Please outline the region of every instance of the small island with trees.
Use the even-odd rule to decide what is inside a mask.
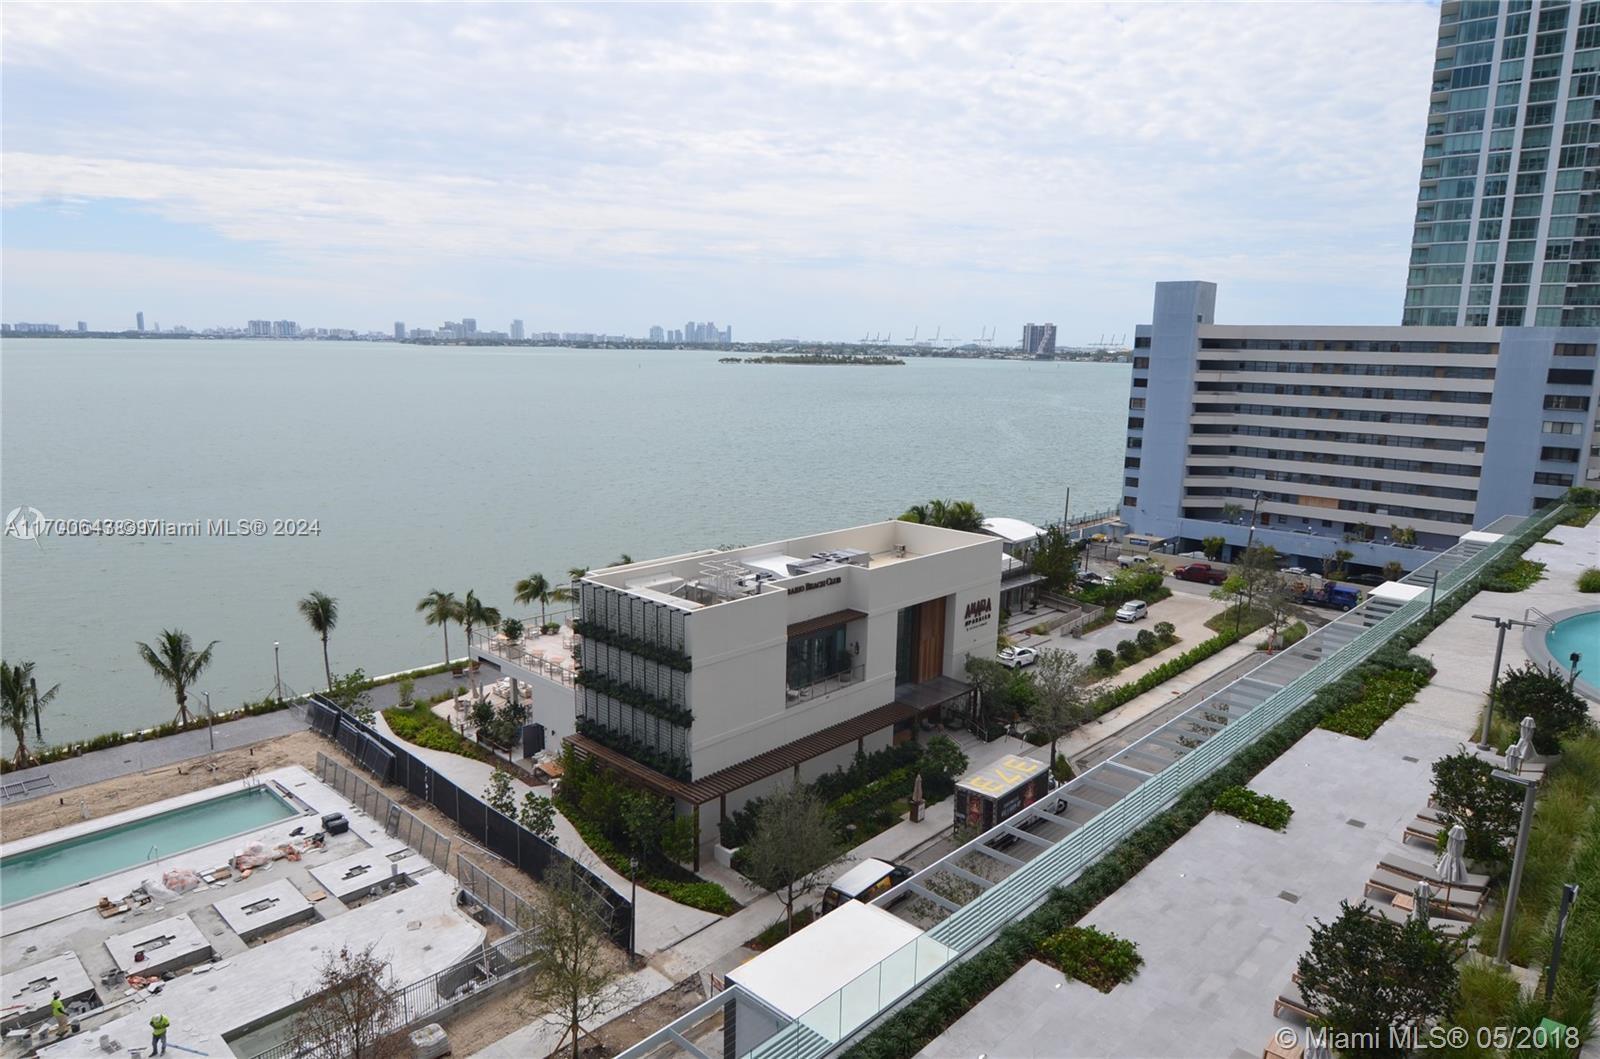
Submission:
[[[771,354],[753,357],[723,357],[717,362],[725,364],[773,364],[903,366],[905,361],[897,357],[880,354],[853,354],[810,353],[806,354]]]

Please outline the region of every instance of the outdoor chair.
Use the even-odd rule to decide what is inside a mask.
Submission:
[[[1364,902],[1364,905],[1372,916],[1394,922],[1402,925],[1413,917],[1410,913],[1392,904]],[[1434,917],[1430,917],[1429,926],[1450,937],[1461,937],[1474,927],[1474,923],[1464,920]]]
[[[1378,863],[1379,868],[1416,880],[1427,880],[1432,886],[1472,891],[1486,891],[1490,881],[1490,875],[1469,872],[1463,881],[1448,883],[1441,882],[1435,865],[1431,862],[1414,860],[1401,854],[1384,854]]]
[[[1481,912],[1486,896],[1483,891],[1455,889],[1449,891],[1441,890],[1430,903],[1430,908],[1436,910],[1439,915],[1476,919]],[[1403,895],[1411,895],[1416,888],[1417,880],[1379,868],[1366,885],[1366,892],[1386,894],[1391,898]]]
[[[1432,848],[1437,848],[1439,835],[1448,829],[1443,822],[1425,815],[1418,815],[1413,822],[1405,828],[1403,836],[1405,841],[1413,841]]]
[[[1280,1019],[1284,1011],[1290,1011],[1307,1022],[1321,1018],[1321,1014],[1313,1009],[1305,999],[1297,982],[1292,976],[1273,1003],[1273,1016]]]

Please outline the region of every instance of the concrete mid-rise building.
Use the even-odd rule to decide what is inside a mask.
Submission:
[[[581,667],[575,690],[577,734],[567,740],[577,751],[672,799],[699,819],[702,842],[714,839],[717,821],[749,799],[796,779],[807,780],[849,762],[853,755],[916,737],[918,719],[969,710],[974,693],[964,677],[967,659],[994,656],[1000,612],[1001,540],[991,537],[897,520],[748,547],[706,551],[590,572],[577,582],[577,632],[582,636]],[[710,802],[716,811],[707,819],[699,809]]]
[[[525,330],[524,321],[519,319],[515,319],[511,322],[509,335],[511,340],[520,342],[525,340]]]
[[[1022,353],[1038,356],[1053,356],[1056,348],[1056,326],[1052,323],[1037,324],[1029,323],[1024,326],[1022,342]]]
[[[144,313],[140,311],[136,313],[136,327],[138,332],[142,333],[146,330]]]
[[[1446,0],[1442,3],[1403,316],[1407,325],[1600,326],[1600,0]]]
[[[1522,515],[1558,500],[1569,487],[1600,481],[1596,429],[1598,328],[1266,326],[1216,324],[1216,284],[1191,281],[1157,284],[1152,323],[1138,328],[1133,355],[1122,495],[1122,518],[1135,533],[1178,539],[1180,552],[1218,535],[1234,550],[1253,538],[1308,567],[1343,548],[1357,564],[1380,566],[1395,560],[1409,570],[1426,558],[1421,549],[1440,548],[1504,515]]]

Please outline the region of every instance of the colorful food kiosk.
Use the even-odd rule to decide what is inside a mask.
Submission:
[[[1043,797],[1051,789],[1051,777],[1045,762],[1033,759],[1010,755],[973,772],[957,783],[955,793],[955,823],[957,827],[980,832],[986,831]]]

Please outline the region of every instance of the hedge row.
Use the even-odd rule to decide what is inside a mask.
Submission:
[[[1294,811],[1286,801],[1256,792],[1242,786],[1228,788],[1220,793],[1213,803],[1214,809],[1245,821],[1277,831],[1285,830]]]
[[[1205,818],[1217,796],[1229,786],[1242,786],[1314,728],[1336,705],[1331,689],[1349,680],[1359,681],[1399,665],[1430,664],[1406,653],[1475,594],[1479,584],[1469,584],[1438,603],[1433,612],[1404,629],[1343,680],[1320,690],[1307,704],[1269,730],[1211,776],[1186,792],[1172,808],[1154,818],[1069,884],[1052,892],[1035,912],[1002,930],[993,942],[928,986],[922,994],[848,1051],[846,1059],[910,1059],[1039,952],[1044,942],[1081,918]],[[1560,509],[1520,535],[1511,552],[1519,554],[1565,512]],[[1507,559],[1503,556],[1482,577],[1494,576]]]
[[[1092,704],[1094,716],[1099,716],[1126,703],[1217,653],[1241,638],[1229,630],[1208,639],[1154,668],[1135,680],[1115,687],[1098,697]]]
[[[739,906],[720,884],[703,881],[676,881],[662,878],[652,873],[642,872],[637,879],[640,886],[682,904],[719,915],[730,915],[738,910]],[[617,849],[601,830],[568,803],[562,803],[561,812],[573,826],[590,850],[615,871],[626,878],[630,875],[630,858]]]

